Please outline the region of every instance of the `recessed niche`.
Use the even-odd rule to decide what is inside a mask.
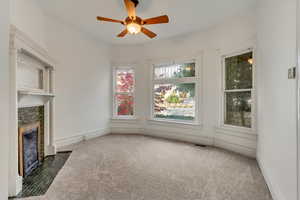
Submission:
[[[24,89],[31,91],[45,91],[45,79],[47,71],[46,68],[45,64],[41,62],[33,57],[22,52],[21,51],[18,55],[17,79],[18,87],[19,90]]]

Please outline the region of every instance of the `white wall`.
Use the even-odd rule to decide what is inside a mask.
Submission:
[[[0,169],[0,199],[3,200],[7,199],[8,193],[8,140],[8,133],[9,113],[8,108],[9,110],[9,66],[8,61],[9,63],[8,54],[9,56],[8,48],[9,38],[8,40],[9,34],[9,0],[2,0],[0,4],[0,64],[0,109],[1,113],[0,118],[0,125],[1,129],[0,136],[0,156],[1,160]]]
[[[47,44],[50,55],[57,60],[56,73],[56,131],[55,140],[59,140],[76,136],[89,133],[104,133],[109,132],[109,121],[111,110],[110,101],[111,87],[111,76],[108,46],[89,39],[89,37],[77,31],[54,19],[48,18],[46,23],[47,27],[46,32]]]
[[[126,63],[135,63],[137,67],[137,91],[136,98],[138,122],[130,122],[126,125],[125,121],[112,120],[112,131],[117,132],[132,132],[137,128],[136,132],[143,130],[147,134],[177,139],[199,143],[215,144],[250,156],[255,156],[256,148],[256,134],[249,134],[238,132],[226,134],[224,130],[219,129],[217,134],[216,129],[219,125],[221,86],[221,56],[242,50],[245,50],[250,47],[255,47],[256,41],[255,10],[242,16],[237,16],[229,20],[224,21],[223,23],[206,31],[182,36],[170,39],[157,41],[141,45],[129,46],[115,46],[112,53],[115,55],[113,60],[115,65]],[[162,60],[167,60],[172,61],[178,59],[192,59],[195,58],[200,58],[201,78],[202,85],[201,86],[200,97],[202,100],[200,107],[200,118],[202,118],[202,126],[187,126],[149,122],[150,112],[150,96],[151,92],[149,83],[150,73],[150,64],[156,63]]]
[[[297,161],[296,112],[296,83],[295,79],[289,80],[287,76],[288,68],[296,66],[296,0],[259,0],[259,9],[257,22],[258,24],[258,55],[259,59],[258,68],[258,81],[260,86],[258,95],[259,99],[258,109],[259,111],[258,126],[259,136],[258,151],[257,156],[264,174],[275,200],[297,200],[297,167],[296,159]]]
[[[46,46],[45,30],[45,26],[46,16],[45,15],[38,5],[38,0],[10,0],[10,16],[11,24],[14,24],[19,29],[25,33],[37,43],[43,47],[44,49]]]

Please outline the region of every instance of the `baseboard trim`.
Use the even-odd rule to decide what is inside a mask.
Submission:
[[[111,127],[111,133],[116,134],[141,134],[143,131],[144,130],[138,127]]]
[[[199,135],[184,133],[173,132],[169,132],[164,130],[161,130],[158,134],[158,132],[156,129],[146,128],[141,134],[145,135],[150,136],[158,137],[166,139],[171,139],[186,142],[197,144],[208,145],[212,145],[213,143],[213,139],[208,135],[199,134]]]
[[[214,146],[231,151],[239,154],[244,155],[253,158],[257,157],[256,156],[256,150],[255,148],[251,148],[247,146],[239,145],[241,144],[231,143],[230,142],[217,138],[215,138],[214,142],[215,140]]]
[[[56,147],[53,145],[48,145],[46,146],[45,147],[45,156],[54,155],[56,154]]]
[[[273,199],[274,200],[285,200],[285,199],[281,193],[276,189],[275,185],[274,185],[269,177],[269,176],[266,170],[264,165],[259,156],[257,156],[257,160],[256,158],[259,167],[265,180],[270,192]]]
[[[60,148],[65,146],[70,145],[81,142],[81,141],[88,140],[98,137],[106,135],[110,133],[111,132],[110,128],[105,128],[107,129],[100,129],[88,131],[84,133],[79,134],[69,137],[59,139],[55,140],[55,144],[56,148]]]

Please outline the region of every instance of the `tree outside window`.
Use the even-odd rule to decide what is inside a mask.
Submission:
[[[115,84],[115,104],[116,108],[115,111],[117,116],[133,116],[134,114],[134,70],[130,68],[129,69],[125,68],[123,69],[121,68],[116,70],[115,79],[116,83]]]
[[[196,100],[195,96],[196,90],[196,66],[194,62],[193,63],[177,64],[166,65],[154,66],[153,95],[153,117],[157,119],[182,120],[180,121],[191,121],[195,120],[196,116]]]
[[[225,77],[224,100],[224,108],[225,108],[224,112],[225,114],[224,119],[224,123],[228,125],[238,126],[242,127],[251,128],[252,126],[252,105],[253,73],[253,52],[249,52],[243,54],[225,58]]]

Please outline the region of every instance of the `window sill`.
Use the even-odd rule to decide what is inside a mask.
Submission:
[[[135,116],[120,117],[115,116],[116,117],[112,117],[111,120],[136,120],[139,119]]]
[[[201,124],[197,122],[189,122],[185,121],[173,120],[166,120],[162,119],[150,118],[152,119],[148,119],[148,121],[153,122],[163,123],[172,124],[180,124],[184,125],[197,126],[201,126]]]
[[[257,135],[257,133],[255,129],[242,127],[236,126],[226,125],[222,125],[217,127],[216,128],[216,129],[225,131],[236,132],[243,134],[252,135]]]

